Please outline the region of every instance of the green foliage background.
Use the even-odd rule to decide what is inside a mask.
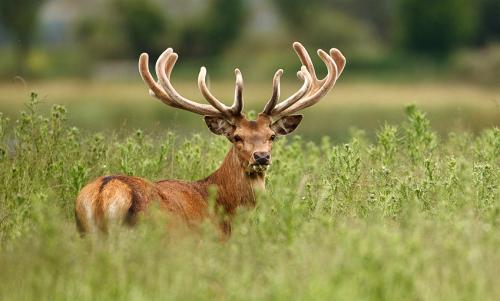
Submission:
[[[471,0],[445,0],[441,1],[423,0],[401,0],[399,7],[399,23],[401,30],[399,34],[402,43],[405,48],[413,51],[433,54],[439,57],[446,56],[455,49],[471,41],[472,34],[475,32],[478,15],[476,2]]]
[[[23,60],[33,43],[34,38],[39,18],[38,15],[40,6],[45,2],[41,0],[22,0],[18,1],[0,0],[0,26],[2,26],[10,33],[11,37],[15,42],[16,58],[17,69],[21,72],[26,72],[26,67]]]
[[[110,133],[85,132],[66,124],[66,108],[55,105],[49,115],[39,115],[35,94],[32,100],[15,122],[0,115],[0,300],[148,300],[155,299],[308,300],[496,300],[500,298],[497,276],[500,271],[500,189],[500,129],[489,127],[476,136],[468,133],[450,133],[445,138],[436,135],[424,113],[411,106],[406,108],[406,120],[398,125],[386,124],[377,131],[375,143],[369,142],[361,132],[354,132],[346,144],[333,144],[326,138],[319,143],[307,142],[297,135],[279,141],[273,152],[274,161],[267,179],[267,192],[259,196],[257,209],[239,213],[232,239],[220,244],[214,226],[203,224],[196,235],[166,230],[167,216],[156,210],[135,229],[115,229],[108,238],[78,236],[74,225],[73,210],[75,195],[86,182],[99,175],[114,173],[131,174],[152,179],[169,178],[198,179],[215,169],[224,156],[229,144],[222,138],[206,138],[196,135],[184,140],[169,132],[150,134],[139,131],[123,136]]]
[[[235,57],[245,58],[244,62],[265,61],[264,66],[251,64],[252,69],[261,79],[271,65],[278,64],[286,69],[293,65],[282,58],[283,52],[294,41],[301,41],[312,49],[336,47],[342,50],[349,59],[352,69],[364,74],[371,74],[379,72],[393,73],[396,78],[419,67],[424,69],[437,68],[451,74],[460,75],[453,67],[463,58],[454,59],[461,50],[480,57],[485,73],[496,72],[497,57],[482,56],[481,52],[496,49],[500,39],[500,0],[421,0],[268,0],[264,1],[236,0],[185,1],[161,0],[91,0],[79,3],[61,0],[36,1],[28,0],[16,1],[0,0],[0,77],[6,79],[19,75],[24,77],[49,78],[56,76],[97,78],[100,70],[109,68],[111,73],[121,73],[111,67],[118,62],[136,61],[139,52],[147,52],[155,58],[167,47],[172,47],[187,61],[192,70],[200,64],[215,64],[216,69],[234,65]],[[484,82],[481,76],[477,82]],[[252,59],[247,59],[250,52]],[[67,13],[66,17],[58,16]]]

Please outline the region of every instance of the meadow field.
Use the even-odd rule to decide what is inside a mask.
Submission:
[[[81,85],[78,91],[64,88],[78,83],[56,86],[40,84],[40,95],[21,105],[27,96],[8,86],[2,86],[0,127],[0,300],[499,300],[500,246],[500,132],[494,100],[499,90],[485,91],[466,86],[404,85],[390,88],[374,84],[342,84],[316,107],[305,112],[302,133],[278,140],[273,152],[273,163],[267,177],[267,191],[259,196],[256,209],[239,213],[231,239],[222,244],[213,225],[204,223],[196,233],[179,233],[166,231],[167,217],[153,207],[150,217],[133,229],[116,229],[106,238],[78,236],[74,220],[74,199],[80,188],[95,176],[117,173],[141,176],[153,180],[165,178],[200,179],[219,165],[229,147],[225,138],[186,133],[184,124],[200,124],[192,127],[194,132],[202,122],[182,113],[176,113],[146,96],[142,85],[118,86],[109,84]],[[251,107],[268,98],[266,89],[248,88]],[[459,119],[452,120],[440,111],[456,109]],[[139,131],[137,126],[154,122],[159,124]],[[166,126],[182,118],[183,126]],[[91,115],[99,106],[104,113]],[[346,130],[351,125],[365,130]],[[320,134],[310,134],[317,125]],[[117,131],[124,118],[128,123]],[[214,84],[214,91],[226,91]],[[404,106],[413,101],[419,106]]]
[[[347,81],[343,79],[322,101],[320,105],[309,108],[305,113],[306,119],[295,132],[308,140],[320,141],[323,136],[329,136],[333,141],[344,142],[349,139],[349,133],[353,128],[365,130],[370,139],[374,138],[375,129],[387,122],[398,124],[405,118],[402,107],[413,103],[426,112],[434,128],[442,136],[453,130],[479,133],[483,128],[500,125],[500,86],[485,86],[442,80],[383,80],[366,80],[349,77]],[[198,116],[178,110],[172,110],[147,94],[145,86],[137,75],[137,80],[121,81],[108,81],[56,80],[36,82],[27,82],[26,87],[20,82],[0,83],[0,111],[14,119],[23,107],[30,90],[39,91],[39,99],[42,103],[41,110],[47,113],[52,104],[64,104],[68,109],[69,123],[83,129],[98,131],[128,132],[139,128],[144,130],[157,131],[172,130],[180,134],[209,133]],[[260,111],[271,95],[271,81],[262,81],[250,80],[245,82],[244,94],[246,110]],[[185,75],[175,82],[176,88],[186,97],[205,103],[196,85],[196,71],[189,76]],[[214,80],[211,85],[213,93],[227,103],[232,103],[234,90],[234,82],[226,80]],[[301,83],[293,80],[288,73],[282,85],[283,98],[294,93]]]
[[[337,300],[500,301],[500,19],[500,0],[401,0],[379,1],[351,0],[76,0],[0,0],[0,301],[189,300]],[[75,224],[75,199],[80,189],[96,177],[117,174],[143,177],[152,181],[167,179],[198,180],[206,177],[219,167],[231,147],[226,138],[213,135],[201,116],[170,107],[150,96],[138,70],[138,59],[143,73],[147,64],[155,79],[164,65],[174,87],[186,98],[206,104],[196,84],[201,66],[207,66],[207,84],[212,94],[226,104],[234,103],[236,66],[244,76],[243,111],[252,120],[271,98],[274,72],[282,67],[281,100],[290,97],[303,83],[295,74],[306,64],[311,76],[332,83],[326,72],[342,71],[334,88],[318,102],[300,112],[305,117],[294,133],[276,140],[266,178],[266,190],[256,192],[256,208],[237,211],[230,238],[223,242],[217,226],[207,221],[190,230],[174,228],[171,218],[154,203],[133,227],[112,227],[107,235],[80,235]],[[207,202],[210,217],[221,213],[215,202],[216,190],[210,190]],[[338,68],[333,67],[320,49],[331,55]],[[160,55],[170,48],[176,54]],[[339,50],[346,59],[345,69]]]

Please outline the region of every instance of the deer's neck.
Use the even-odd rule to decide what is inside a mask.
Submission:
[[[255,190],[263,190],[265,187],[265,173],[247,173],[244,165],[239,158],[233,146],[229,151],[220,167],[211,175],[201,181],[208,191],[209,186],[216,186],[217,190],[217,201],[218,205],[223,206],[225,210],[228,214],[233,214],[237,207],[242,206],[253,207],[255,204]]]

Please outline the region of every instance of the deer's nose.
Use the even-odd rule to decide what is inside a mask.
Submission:
[[[267,165],[271,162],[270,161],[271,156],[269,152],[255,152],[253,155],[254,159],[257,164],[266,165]]]

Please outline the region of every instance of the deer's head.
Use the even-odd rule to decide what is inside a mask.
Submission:
[[[278,103],[280,95],[280,79],[284,70],[280,69],[274,74],[273,85],[273,94],[256,120],[250,120],[242,113],[243,105],[243,79],[240,71],[236,69],[235,99],[232,106],[228,107],[212,95],[206,84],[206,67],[201,68],[198,79],[198,85],[202,94],[209,104],[201,104],[185,98],[178,93],[172,85],[170,79],[172,70],[179,56],[170,48],[164,51],[157,60],[155,67],[158,81],[154,80],[149,70],[148,63],[148,57],[146,53],[141,54],[139,61],[139,71],[144,81],[150,88],[149,93],[167,105],[202,115],[208,127],[214,134],[226,136],[234,146],[240,160],[248,172],[260,173],[266,170],[271,162],[271,153],[273,141],[279,136],[286,135],[294,131],[302,120],[302,116],[295,113],[316,103],[329,92],[344,69],[346,60],[338,49],[332,48],[329,54],[322,50],[318,50],[318,54],[327,67],[328,73],[322,80],[317,78],[311,59],[306,50],[300,43],[295,42],[293,46],[302,64],[301,70],[296,75],[304,82],[298,91],[286,99]]]

